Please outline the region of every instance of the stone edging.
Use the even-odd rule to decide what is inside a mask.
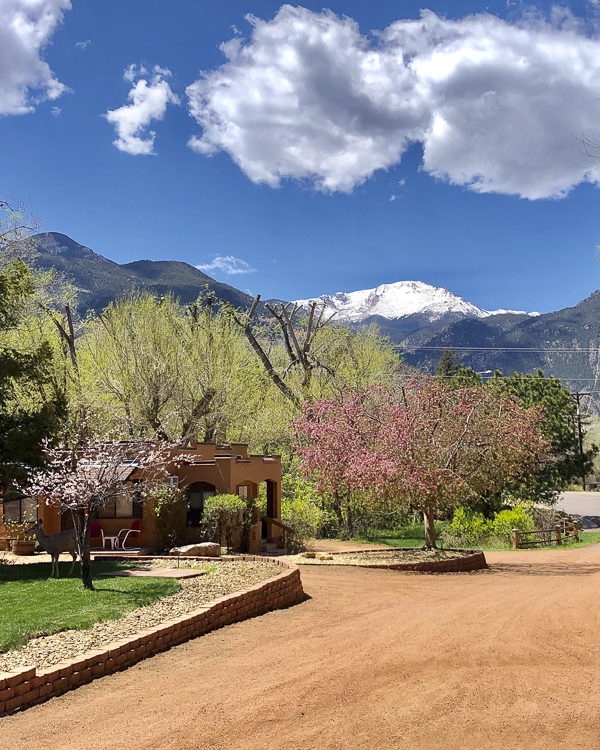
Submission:
[[[445,551],[466,553],[458,557],[442,560],[399,563],[380,563],[376,562],[352,563],[338,563],[336,564],[358,567],[397,570],[432,573],[455,572],[465,572],[489,568],[483,551],[461,550],[445,550]],[[390,554],[397,551],[401,552],[406,551],[414,552],[414,548],[391,548],[384,550],[365,550],[371,554]],[[337,551],[338,552],[322,553],[334,556],[357,554],[357,552]],[[336,565],[335,561],[326,565]]]
[[[300,602],[304,597],[299,568],[295,564],[261,556],[239,555],[232,559],[273,563],[285,569],[275,577],[244,590],[220,598],[185,615],[140,632],[133,637],[107,644],[106,649],[91,651],[43,670],[32,667],[9,672],[0,673],[0,717],[43,702],[97,678],[128,667],[148,657],[220,627],[253,617],[275,609],[284,608]]]

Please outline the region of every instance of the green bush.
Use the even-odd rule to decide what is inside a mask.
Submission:
[[[352,513],[352,535],[359,538],[368,538],[374,536],[378,531],[403,528],[409,525],[414,515],[408,508],[401,506],[389,508],[375,506],[367,501],[361,502],[359,497],[354,502]]]
[[[293,485],[286,488],[288,491],[286,495],[282,497],[282,505],[281,514],[283,523],[293,529],[292,533],[288,535],[287,545],[290,552],[295,553],[304,549],[306,540],[319,536],[324,520],[324,513],[319,506],[319,495],[310,484],[298,479]]]
[[[487,519],[484,515],[469,508],[460,507],[455,511],[451,521],[447,525],[442,535],[442,540],[445,546],[468,546],[484,544],[491,544],[500,546],[509,542],[511,533],[514,528],[524,531],[531,531],[534,527],[534,520],[527,506],[523,504],[519,504],[512,508],[503,510],[495,514],[493,520]]]
[[[172,548],[180,543],[185,526],[186,510],[185,493],[175,487],[161,483],[150,491],[149,497],[152,502],[156,518],[157,546],[160,551]]]
[[[450,537],[454,540],[458,540],[464,544],[478,544],[486,540],[492,533],[492,522],[484,517],[483,514],[474,511],[468,508],[460,507],[456,510],[444,533],[444,537]]]
[[[306,540],[313,538],[318,535],[321,526],[322,516],[322,511],[311,503],[302,498],[287,498],[282,500],[282,522],[288,526],[293,530],[291,534],[288,534],[287,541],[288,550],[292,553],[297,553],[304,549]]]
[[[511,509],[504,510],[496,514],[492,525],[493,535],[497,537],[509,537],[513,529],[517,529],[520,531],[531,531],[534,527],[534,521],[526,506],[520,504]]]
[[[243,528],[247,509],[247,503],[237,495],[229,494],[222,494],[206,499],[204,506],[203,521],[208,534],[219,543],[225,537],[227,549],[231,551],[235,534]]]

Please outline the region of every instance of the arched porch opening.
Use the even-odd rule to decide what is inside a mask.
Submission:
[[[262,517],[261,534],[261,539],[266,542],[271,542],[278,541],[281,535],[281,530],[279,526],[271,522],[272,520],[279,521],[281,520],[280,484],[272,480],[266,480],[260,484],[261,496],[266,497],[266,507]]]

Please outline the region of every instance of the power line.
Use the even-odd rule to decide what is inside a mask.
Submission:
[[[448,349],[452,351],[497,351],[539,353],[596,353],[600,354],[600,347],[576,348],[559,347],[550,348],[528,347],[507,347],[455,346],[451,345],[441,346],[407,346],[395,345],[392,349],[403,351],[420,351],[424,350],[441,351]]]
[[[551,375],[540,377],[538,377],[534,374],[523,374],[523,377],[529,377],[534,378],[537,380],[565,380],[581,382],[600,382],[600,374],[596,377],[583,378],[575,377],[571,377],[567,375]],[[494,378],[494,375],[483,375],[481,379],[490,379]],[[501,377],[510,377],[510,376],[502,374]],[[455,376],[446,376],[450,378]]]

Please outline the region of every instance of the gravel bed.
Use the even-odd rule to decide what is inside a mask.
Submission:
[[[316,553],[316,557],[305,557],[301,554],[296,557],[295,562],[299,564],[328,565],[354,565],[414,563],[454,559],[471,553],[452,550],[425,550],[418,548],[399,550],[367,551],[331,554],[325,553]]]
[[[31,639],[21,649],[0,653],[0,671],[8,671],[25,666],[49,667],[90,650],[105,648],[107,643],[122,639],[185,614],[218,598],[247,588],[278,575],[282,568],[271,563],[244,561],[206,563],[209,572],[205,575],[181,580],[181,589],[176,593],[158,600],[151,604],[126,613],[119,619],[100,622],[85,630],[68,630]],[[158,560],[146,564],[155,567],[175,567],[171,562]],[[180,561],[180,567],[199,567],[198,563]]]

